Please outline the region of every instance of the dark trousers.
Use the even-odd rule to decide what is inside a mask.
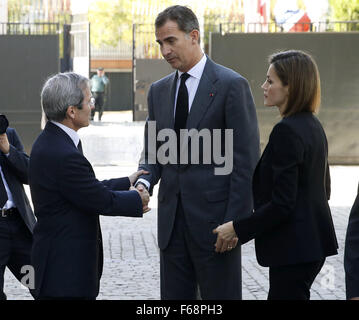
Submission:
[[[95,99],[95,108],[91,110],[91,120],[95,119],[94,118],[95,112],[98,111],[99,115],[100,122],[102,117],[104,105],[104,93],[102,92],[92,92],[92,94]]]
[[[241,256],[240,245],[228,252],[220,254],[215,252],[214,241],[213,246],[206,249],[196,243],[191,235],[187,226],[190,221],[186,221],[180,198],[178,204],[174,228],[168,247],[160,252],[160,264],[161,300],[194,300],[200,298],[207,300],[211,299],[226,300],[242,298],[241,285]]]
[[[310,289],[316,277],[320,271],[326,259],[322,259],[322,260],[315,262],[285,266],[271,267],[269,269],[269,273],[270,287],[268,296],[268,300],[310,300]]]
[[[5,300],[6,296],[3,290],[4,288],[4,276],[5,268],[7,267],[20,282],[26,274],[21,272],[21,268],[26,265],[31,265],[31,257],[32,235],[26,226],[18,212],[6,217],[0,217],[0,300]],[[33,293],[31,289],[29,293]]]

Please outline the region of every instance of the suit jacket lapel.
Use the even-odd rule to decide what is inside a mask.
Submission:
[[[162,113],[163,115],[162,120],[166,121],[165,128],[169,128],[174,129],[174,105],[176,89],[177,79],[177,72],[174,72],[172,76],[169,79],[167,85],[167,89],[162,92],[161,95],[161,99],[163,111]],[[170,92],[170,94],[167,93]]]
[[[207,56],[207,61],[194,99],[191,108],[187,121],[187,129],[197,128],[200,122],[206,113],[208,109],[215,97],[217,92],[216,88],[214,84],[217,79],[216,75],[214,71],[214,64]]]

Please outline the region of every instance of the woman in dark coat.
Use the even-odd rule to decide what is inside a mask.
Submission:
[[[265,81],[262,87],[264,91],[264,104],[269,107],[274,106],[278,107],[282,120],[274,126],[267,145],[257,166],[253,178],[253,188],[254,208],[253,213],[248,218],[227,222],[213,230],[217,235],[216,252],[224,252],[233,248],[223,246],[223,240],[237,239],[241,245],[255,238],[256,257],[261,266],[269,267],[269,276],[270,286],[268,300],[309,300],[311,286],[328,256],[337,254],[338,246],[328,201],[330,194],[330,176],[327,158],[328,150],[326,135],[319,121],[314,113],[318,111],[320,100],[320,80],[317,66],[311,56],[301,51],[291,50],[272,55],[269,60],[269,67]]]

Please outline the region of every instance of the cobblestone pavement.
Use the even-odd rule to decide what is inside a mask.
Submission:
[[[122,299],[142,299],[146,300],[159,299],[159,254],[156,242],[157,236],[156,210],[157,204],[156,195],[151,198],[150,204],[152,211],[146,214],[143,219],[116,217],[101,217],[104,248],[104,268],[101,283],[101,289],[97,300]],[[350,208],[354,200],[359,172],[359,167],[331,167],[333,188],[332,199],[330,203],[339,244],[339,254],[328,258],[322,270],[312,287],[311,296],[312,300],[345,299],[345,291],[343,261],[343,255],[345,235]],[[268,269],[259,266],[256,260],[253,241],[242,247],[243,300],[266,300],[268,289]],[[9,300],[31,300],[32,298],[26,289],[20,285],[11,273],[7,270],[5,274],[5,291]],[[99,180],[127,175],[134,171],[137,167],[133,164],[125,166],[114,166],[94,167]]]

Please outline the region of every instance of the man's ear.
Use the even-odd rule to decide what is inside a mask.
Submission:
[[[74,106],[69,106],[66,111],[66,117],[70,118],[68,119],[73,119],[75,118],[76,110],[75,111],[76,107]]]
[[[193,43],[198,43],[199,41],[199,39],[200,35],[199,30],[195,29],[190,32],[190,36],[191,38]]]

